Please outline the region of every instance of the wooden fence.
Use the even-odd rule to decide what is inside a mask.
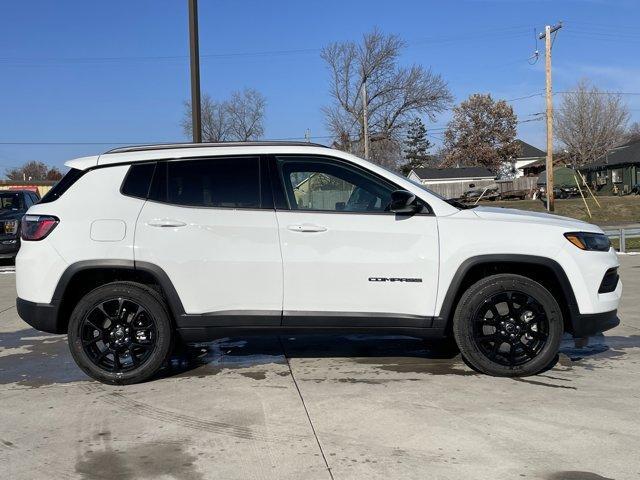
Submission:
[[[497,183],[493,180],[475,180],[473,181],[466,181],[443,183],[432,183],[425,185],[427,187],[445,198],[459,198],[463,193],[472,188],[484,188]]]
[[[497,186],[500,192],[504,192],[516,190],[526,190],[529,196],[536,187],[537,177],[521,177],[511,180],[486,180],[464,181],[449,183],[433,183],[425,185],[428,188],[446,198],[457,198],[461,197],[463,193],[473,188],[484,188],[492,186]]]

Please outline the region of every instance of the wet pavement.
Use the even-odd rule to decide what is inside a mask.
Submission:
[[[229,338],[190,347],[174,357],[156,379],[141,385],[112,387],[93,382],[76,367],[68,351],[66,337],[39,333],[18,319],[14,306],[15,278],[10,272],[0,278],[0,478],[156,479],[341,479],[370,478],[602,480],[640,479],[640,265],[640,256],[623,256],[621,274],[625,288],[619,328],[591,339],[587,347],[577,349],[568,337],[554,366],[537,376],[518,379],[494,378],[476,373],[453,351],[409,337],[367,335]]]

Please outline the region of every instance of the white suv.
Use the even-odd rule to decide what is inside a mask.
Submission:
[[[477,370],[496,376],[533,375],[548,366],[557,355],[563,330],[582,338],[618,325],[616,310],[623,290],[617,274],[618,258],[600,228],[569,218],[497,208],[470,208],[446,200],[401,176],[347,153],[308,143],[263,142],[246,144],[182,144],[124,148],[66,162],[72,170],[23,218],[22,243],[16,262],[19,315],[32,326],[45,332],[68,333],[71,352],[79,366],[90,376],[106,383],[123,384],[147,380],[163,366],[176,342],[200,342],[227,335],[326,332],[388,332],[427,337],[454,338],[466,361]]]

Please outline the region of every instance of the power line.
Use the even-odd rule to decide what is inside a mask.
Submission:
[[[532,98],[537,96],[541,96],[545,93],[543,92],[538,92],[523,96],[505,100],[507,102],[512,102],[521,100],[526,99]]]
[[[624,96],[622,95],[636,96],[640,95],[640,92],[618,92],[600,91],[596,92],[590,91],[557,91],[553,94],[574,94],[578,93],[582,94],[599,95],[617,95]]]
[[[616,30],[623,29],[627,29],[635,31],[639,30],[637,25],[609,24],[585,21],[579,20],[581,21],[570,21],[571,25],[575,24],[578,25],[583,25],[588,26],[591,28],[595,27],[596,28],[610,28]]]

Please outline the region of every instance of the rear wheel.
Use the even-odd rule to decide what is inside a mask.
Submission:
[[[559,305],[549,291],[538,283],[526,277],[510,274],[499,274],[482,279],[470,287],[462,296],[455,313],[453,324],[454,335],[463,356],[472,367],[486,374],[497,376],[523,376],[536,374],[551,364],[558,352],[563,331],[563,319]]]
[[[71,352],[78,366],[90,376],[99,381],[111,384],[128,384],[142,382],[153,376],[161,367],[171,352],[172,344],[172,327],[167,307],[161,296],[155,291],[143,285],[130,282],[115,282],[96,288],[81,299],[71,315],[68,333]]]

